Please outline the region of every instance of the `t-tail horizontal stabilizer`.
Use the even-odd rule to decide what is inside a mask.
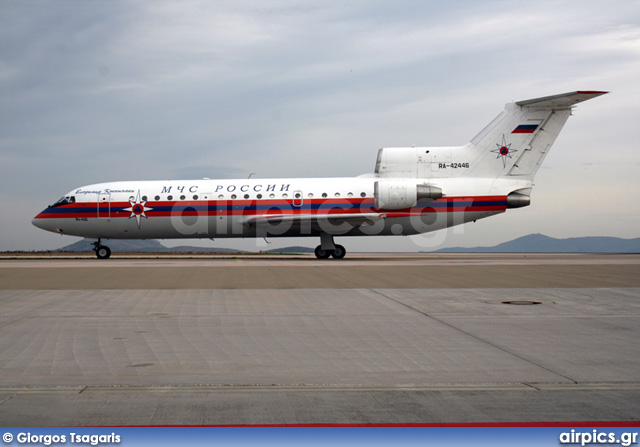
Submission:
[[[527,100],[519,101],[515,102],[518,106],[535,107],[550,108],[554,109],[569,108],[574,106],[579,103],[602,95],[608,93],[604,91],[577,91],[568,93],[561,94]]]
[[[562,94],[514,102],[506,104],[503,112],[499,115],[469,143],[468,148],[475,156],[474,168],[470,174],[475,177],[487,177],[491,178],[512,176],[532,179],[571,113],[572,108],[579,103],[607,93],[602,91],[578,91]]]

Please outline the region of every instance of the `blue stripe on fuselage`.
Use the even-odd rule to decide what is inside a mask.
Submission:
[[[375,203],[371,200],[359,203],[354,203],[346,201],[342,203],[314,203],[297,206],[282,203],[240,204],[209,205],[205,204],[198,205],[176,202],[172,205],[149,204],[145,206],[148,214],[176,211],[177,209],[209,213],[213,212],[286,210],[333,210],[337,209],[350,210],[362,209],[371,210]],[[468,207],[497,207],[506,206],[506,200],[472,200],[459,200],[437,201],[425,203],[420,203],[414,208],[429,209],[434,209]],[[88,206],[63,207],[49,208],[41,212],[45,214],[76,214],[95,215],[97,211],[96,205],[92,204]],[[111,213],[128,213],[131,206],[111,206]],[[101,206],[100,212],[107,212],[109,207]]]

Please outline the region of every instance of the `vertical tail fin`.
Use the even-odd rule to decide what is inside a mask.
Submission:
[[[533,178],[555,140],[571,113],[572,107],[579,103],[606,93],[601,91],[579,91],[516,102],[506,104],[504,111],[479,133],[467,146],[468,150],[476,155],[470,175],[478,177],[492,177],[517,176],[521,178]]]

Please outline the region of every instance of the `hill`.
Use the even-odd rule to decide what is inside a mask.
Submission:
[[[105,240],[104,244],[108,246],[114,252],[130,252],[153,253],[251,253],[247,251],[229,248],[211,247],[184,246],[168,247],[156,240]],[[61,252],[89,252],[93,250],[93,245],[89,242],[82,240],[61,248],[54,251]],[[289,247],[280,248],[263,251],[265,253],[313,253],[313,248],[298,246],[291,246]]]
[[[626,239],[611,237],[582,237],[559,239],[540,234],[531,234],[494,246],[473,247],[471,248],[459,247],[447,248],[433,251],[439,253],[553,253],[640,253],[640,238]]]
[[[640,253],[640,238],[626,239],[611,237],[583,237],[559,239],[540,234],[531,234],[495,246],[467,247],[460,247],[446,248],[434,251],[432,253]],[[173,247],[167,247],[156,240],[109,240],[104,243],[109,246],[113,252],[152,252],[175,253],[249,253],[246,251],[228,248],[183,246]],[[92,250],[92,244],[86,241],[79,241],[56,250],[62,252],[87,252]],[[313,248],[298,246],[264,250],[264,253],[313,253]]]
[[[268,250],[265,251],[265,253],[312,253],[314,252],[314,248],[305,247],[301,246],[289,246],[291,247],[286,247]]]
[[[174,253],[246,253],[246,251],[228,248],[208,247],[181,246],[173,247],[167,247],[156,240],[105,240],[104,244],[108,246],[114,252],[142,252],[147,253],[151,252]],[[82,240],[61,248],[55,251],[62,252],[88,252],[93,250],[93,245],[89,242]]]

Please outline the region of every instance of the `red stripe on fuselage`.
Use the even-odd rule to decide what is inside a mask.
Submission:
[[[220,200],[198,201],[150,201],[145,204],[145,214],[149,217],[194,216],[235,216],[276,215],[320,215],[343,214],[380,213],[392,217],[400,217],[400,214],[411,215],[429,213],[487,211],[500,211],[506,209],[506,196],[474,196],[472,197],[452,197],[431,202],[422,206],[398,210],[381,210],[373,207],[373,200],[365,198],[341,199],[306,199],[302,207],[294,206],[292,200]],[[82,208],[82,212],[43,212],[37,215],[34,219],[66,219],[85,218],[94,219],[98,218],[96,202],[86,202],[60,206],[59,210]],[[104,203],[100,204],[100,218],[131,218],[131,211],[121,210],[132,206],[129,202],[112,202],[110,214]],[[232,207],[240,209],[206,210],[197,210],[189,207],[203,207]],[[459,205],[465,202],[500,202],[500,204],[480,205]],[[308,205],[316,206],[320,205],[327,206],[335,205],[335,208],[322,208],[308,209]],[[244,207],[253,207],[259,205],[262,209],[242,209]],[[168,211],[157,209],[167,207],[173,208]],[[273,209],[264,209],[265,207],[273,207]]]

